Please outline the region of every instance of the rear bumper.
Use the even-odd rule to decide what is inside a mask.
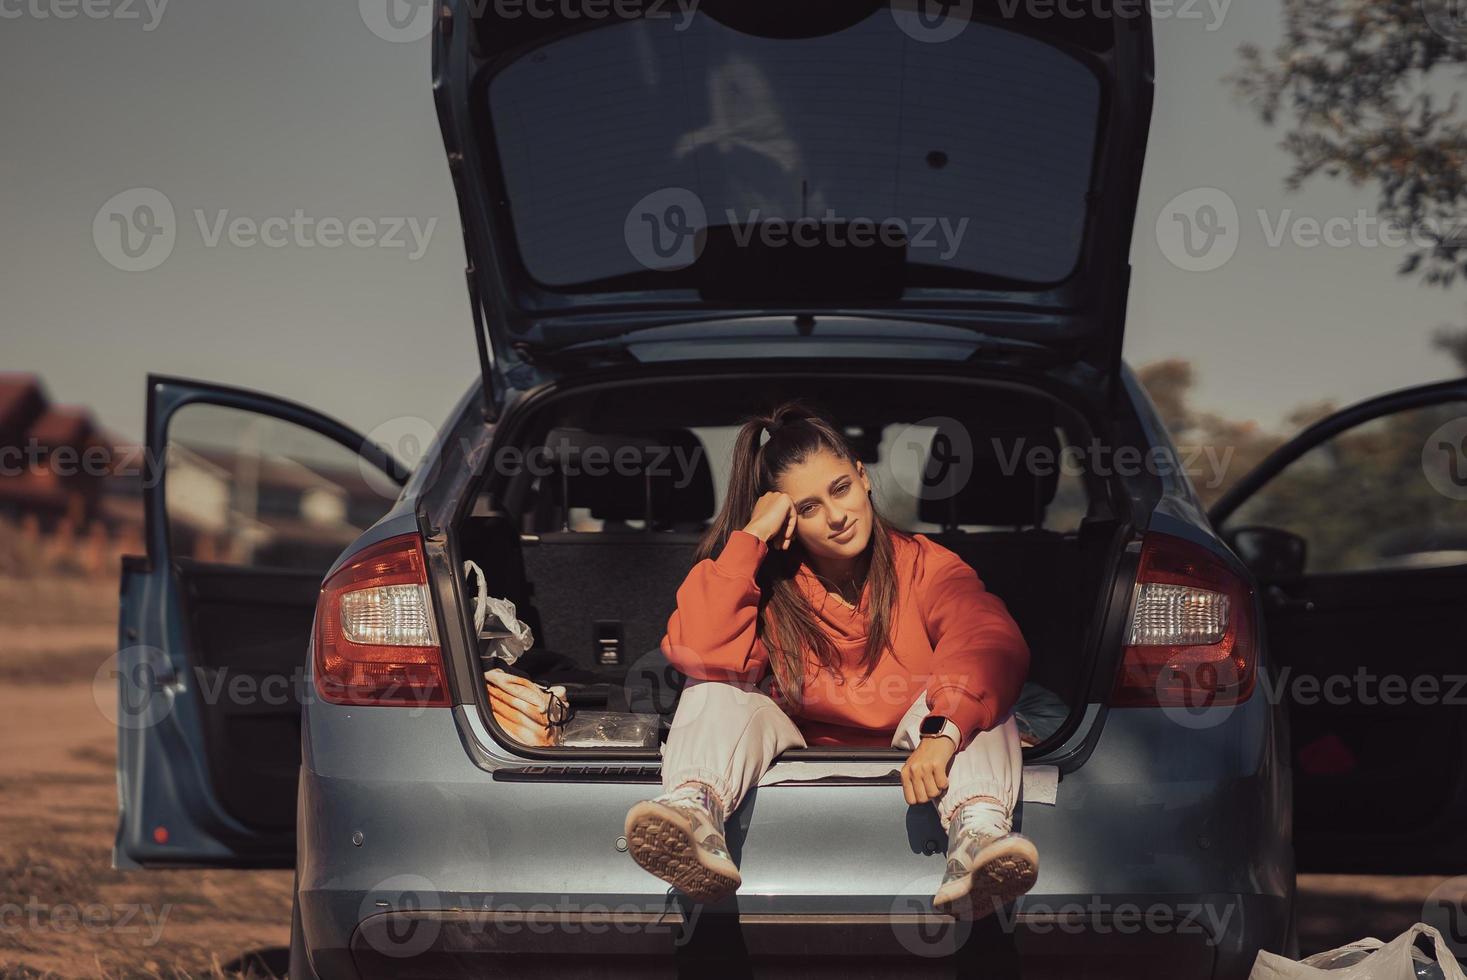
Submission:
[[[363,978],[516,976],[557,978],[604,976],[650,977],[692,975],[907,977],[970,975],[1036,978],[1110,977],[1127,978],[1247,977],[1258,948],[1282,942],[1273,924],[1284,922],[1284,900],[1250,896],[1198,895],[1190,901],[1173,896],[1054,896],[1025,901],[1023,910],[971,923],[919,911],[878,915],[740,915],[671,909],[661,912],[638,911],[630,906],[601,908],[503,905],[497,909],[381,913],[364,920],[352,936],[353,965]],[[1211,915],[1219,911],[1228,918],[1218,933]]]
[[[1018,826],[1040,848],[1040,882],[1014,908],[976,924],[931,915],[930,899],[943,870],[943,834],[931,807],[906,807],[898,784],[764,786],[729,821],[727,839],[745,879],[736,897],[711,909],[691,905],[633,863],[619,840],[626,809],[657,790],[649,781],[578,782],[498,779],[469,760],[450,711],[311,705],[307,713],[299,827],[299,898],[303,936],[320,977],[503,975],[657,975],[705,964],[722,972],[742,957],[758,975],[952,975],[954,963],[1014,964],[1015,976],[1246,977],[1259,948],[1282,949],[1294,890],[1286,788],[1280,785],[1266,706],[1256,697],[1220,726],[1183,733],[1157,710],[1110,711],[1089,760],[1063,777],[1055,806],[1023,804]]]

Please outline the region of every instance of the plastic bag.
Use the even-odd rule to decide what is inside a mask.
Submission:
[[[515,604],[507,599],[489,596],[484,572],[473,561],[465,561],[464,573],[472,576],[475,584],[474,623],[476,637],[490,642],[482,655],[499,659],[510,666],[533,645],[534,639],[530,626],[518,620]],[[497,623],[498,628],[485,629],[492,617]]]
[[[657,716],[601,711],[575,711],[560,730],[558,744],[567,747],[614,747],[657,748],[659,727]]]
[[[1302,964],[1325,970],[1336,971],[1359,964],[1385,944],[1375,939],[1367,939],[1350,945],[1310,956],[1301,961]],[[1413,944],[1410,951],[1415,977],[1419,980],[1444,980],[1441,967]]]
[[[1467,980],[1452,952],[1436,929],[1419,922],[1388,944],[1372,937],[1295,962],[1265,951],[1259,953],[1248,980],[1308,980],[1313,977],[1328,980],[1412,980],[1417,977],[1435,980]],[[1435,962],[1415,948],[1417,935],[1429,936],[1434,944]]]

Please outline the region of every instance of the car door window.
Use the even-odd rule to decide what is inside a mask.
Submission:
[[[209,403],[192,403],[179,408],[168,422],[165,503],[172,556],[238,566],[319,571],[329,566],[347,545],[386,512],[397,495],[399,484],[348,448],[303,426],[256,413]]]
[[[1423,568],[1467,563],[1467,402],[1455,401],[1388,414],[1337,434],[1289,464],[1241,505],[1224,523],[1224,531],[1247,526],[1263,526],[1291,532],[1306,541],[1306,574],[1350,573],[1397,568]]]

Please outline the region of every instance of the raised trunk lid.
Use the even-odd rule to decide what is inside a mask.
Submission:
[[[909,3],[807,2],[794,9],[759,0],[667,6],[628,3],[575,11],[449,1],[441,7],[435,44],[435,92],[465,224],[476,313],[482,315],[486,375],[499,395],[569,370],[540,355],[669,323],[761,317],[867,316],[897,337],[915,321],[932,320],[1047,348],[1109,383],[1118,368],[1131,234],[1151,101],[1151,37],[1145,6],[1096,4],[1082,17],[1040,18],[1005,0],[951,6],[934,18]]]

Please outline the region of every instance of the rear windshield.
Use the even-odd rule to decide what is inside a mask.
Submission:
[[[653,289],[677,285],[678,259],[658,268],[659,246],[671,250],[686,233],[722,226],[738,236],[771,219],[820,221],[815,237],[832,249],[870,223],[899,231],[898,274],[904,286],[1060,282],[1071,274],[1079,258],[1101,101],[1100,79],[1075,56],[1031,37],[975,20],[955,38],[928,44],[908,13],[883,7],[855,25],[824,36],[774,39],[745,34],[702,14],[620,22],[562,37],[535,48],[490,78],[487,101],[521,259],[530,278],[549,289],[583,289],[658,272]],[[649,256],[646,232],[661,234]]]

